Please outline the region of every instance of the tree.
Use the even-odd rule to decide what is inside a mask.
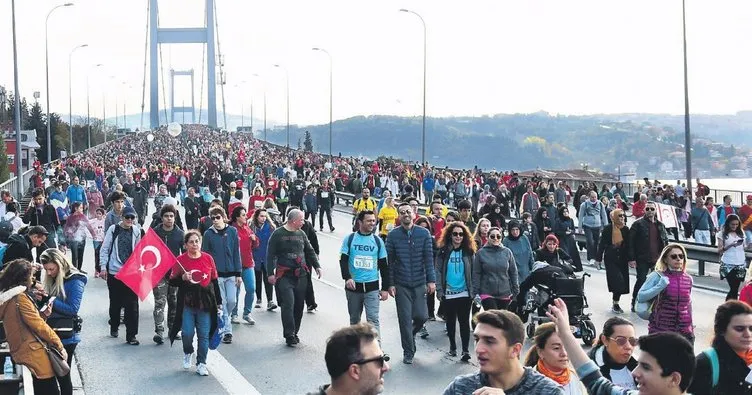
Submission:
[[[30,111],[29,117],[24,120],[25,121],[22,126],[22,130],[35,130],[37,134],[37,141],[41,147],[36,153],[38,158],[42,161],[46,161],[47,157],[47,147],[46,124],[42,110],[42,109],[38,102],[35,102]]]
[[[304,145],[304,150],[308,152],[313,152],[313,148],[314,149],[310,131],[306,130],[305,132]]]

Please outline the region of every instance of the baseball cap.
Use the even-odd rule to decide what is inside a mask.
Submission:
[[[126,207],[123,211],[123,218],[127,217],[128,216],[132,216],[136,217],[137,215],[136,211],[131,207]]]

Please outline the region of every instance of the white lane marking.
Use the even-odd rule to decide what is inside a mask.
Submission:
[[[209,350],[207,357],[207,366],[210,372],[210,376],[215,378],[228,394],[248,395],[260,395],[261,393],[228,361],[216,350]],[[153,294],[150,294],[144,302],[154,307],[154,301]],[[197,348],[197,339],[194,337],[194,348]]]

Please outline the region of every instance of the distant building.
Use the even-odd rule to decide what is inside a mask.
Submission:
[[[37,158],[36,154],[36,150],[42,148],[37,141],[37,134],[36,130],[21,130],[21,150],[22,156],[21,160],[22,172],[28,170]],[[16,136],[15,131],[10,130],[3,133],[8,161],[10,177],[14,177],[17,173],[16,146]]]

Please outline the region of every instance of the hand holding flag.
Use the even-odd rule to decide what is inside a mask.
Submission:
[[[141,301],[145,300],[152,290],[159,282],[172,268],[177,262],[176,258],[152,228],[150,228],[136,246],[133,252],[121,269],[114,277],[121,281],[135,292]]]

